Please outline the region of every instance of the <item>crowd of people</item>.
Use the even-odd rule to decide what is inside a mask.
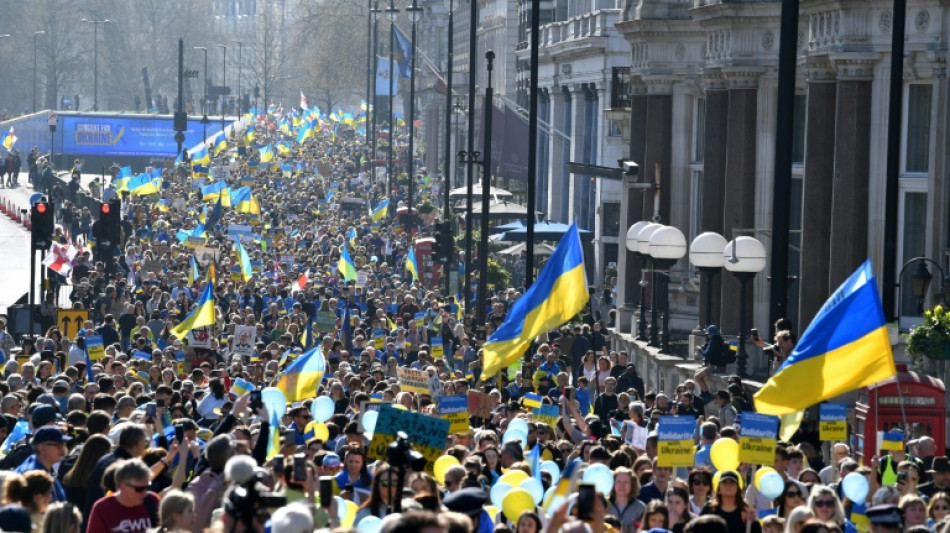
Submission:
[[[594,299],[574,321],[535,340],[530,360],[483,379],[472,303],[442,292],[425,275],[418,279],[405,265],[414,239],[394,213],[373,212],[388,199],[394,212],[407,184],[397,178],[394,192],[372,174],[362,138],[331,120],[311,138],[295,143],[300,120],[313,120],[297,112],[254,116],[254,134],[232,132],[224,147],[214,140],[208,165],[185,160],[163,169],[160,191],[142,195],[116,190],[115,179],[106,182],[102,197],[122,197],[122,243],[101,253],[88,212],[61,218],[56,239],[81,248],[68,271],[50,272],[70,293],[58,307],[89,310],[90,317],[71,338],[54,325],[40,335],[13,340],[0,319],[0,347],[4,354],[0,407],[1,531],[19,532],[263,531],[301,533],[322,529],[390,533],[589,532],[800,533],[867,531],[944,531],[950,508],[950,462],[927,436],[863,464],[846,443],[780,442],[771,467],[783,478],[784,490],[773,499],[758,489],[754,465],[718,470],[709,452],[718,439],[737,439],[742,412],[752,409],[746,389],[737,377],[722,391],[689,380],[668,391],[648,390],[628,354],[612,349],[604,311],[612,305],[610,292]],[[447,436],[443,455],[454,457],[453,465],[435,472],[431,464],[406,471],[369,453],[374,434],[362,417],[380,403],[435,417],[441,397],[485,394],[491,409]],[[291,364],[316,345],[327,363],[319,386],[287,407],[276,428],[267,404],[254,394],[279,382]],[[696,420],[693,466],[668,468],[658,456],[657,424],[667,414]],[[488,334],[500,326],[521,294],[515,279],[510,287],[491,287],[486,312]],[[231,190],[248,185],[260,211],[220,207],[202,188],[223,179]],[[176,336],[172,330],[193,313],[207,284],[212,284],[216,324]],[[544,495],[523,508],[506,501],[518,482],[534,479]],[[869,488],[865,501],[850,501],[841,480],[854,471],[866,477]],[[431,394],[404,390],[400,368],[426,371]],[[419,178],[419,197],[438,202],[440,183]],[[346,248],[360,279],[346,281],[337,267]],[[243,238],[254,272],[245,272],[234,240]],[[316,416],[321,397],[332,399],[332,412]],[[585,481],[588,472],[610,472],[592,486]],[[557,409],[553,420],[539,416],[539,405]],[[431,234],[433,220],[421,220],[418,235]],[[275,159],[262,161],[264,145],[274,147]],[[91,340],[101,338],[102,351],[90,354]],[[363,208],[347,209],[351,197]],[[249,226],[251,233],[228,231]]]

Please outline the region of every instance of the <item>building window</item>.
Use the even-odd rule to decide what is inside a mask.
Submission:
[[[928,84],[911,84],[909,88],[907,100],[905,147],[905,172],[912,173],[927,173],[929,169],[931,126],[932,86]]]
[[[616,202],[606,202],[602,204],[602,221],[601,236],[618,236],[620,232],[620,203]]]
[[[927,255],[927,193],[913,190],[909,188],[903,192],[900,209],[901,235],[901,264],[913,258]],[[920,322],[916,299],[911,288],[912,267],[905,270],[903,279],[898,281],[904,289],[901,293],[901,328],[908,328]]]
[[[692,159],[694,163],[701,163],[704,161],[705,143],[705,129],[706,107],[706,99],[701,97],[696,99],[695,114],[693,136],[693,157]]]
[[[803,164],[805,160],[805,140],[806,124],[807,102],[807,96],[803,94],[796,94],[794,99],[793,116],[793,131],[792,154],[792,160],[793,164]]]
[[[622,137],[622,130],[620,125],[618,121],[610,119],[607,120],[608,132],[608,137]]]

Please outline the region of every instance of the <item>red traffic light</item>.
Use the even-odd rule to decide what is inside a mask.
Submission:
[[[104,214],[109,214],[110,212],[110,206],[107,204],[103,204],[101,207],[101,213]]]
[[[42,203],[38,203],[37,205],[36,203],[36,210],[39,214],[43,214],[46,212],[47,208],[46,204]]]

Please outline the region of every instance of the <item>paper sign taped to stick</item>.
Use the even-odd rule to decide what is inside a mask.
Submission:
[[[819,439],[823,441],[845,441],[847,438],[847,405],[842,403],[820,403],[819,408],[820,425],[819,428]]]
[[[427,372],[422,370],[416,370],[408,368],[398,367],[397,372],[398,382],[402,391],[411,392],[417,394],[421,394],[430,395],[431,393],[429,386],[429,377]]]
[[[103,340],[102,336],[98,336],[87,337],[85,340],[86,347],[90,361],[97,361],[103,359],[105,356]]]
[[[750,412],[743,412],[741,416],[739,462],[766,465],[774,464],[779,422],[778,417]]]
[[[472,417],[483,418],[490,418],[491,414],[492,402],[491,398],[488,394],[478,391],[468,391],[469,411]]]
[[[439,401],[439,417],[450,422],[449,432],[453,434],[456,433],[467,433],[469,429],[468,398],[464,396],[442,396]]]
[[[692,467],[695,461],[694,450],[694,435],[695,421],[694,417],[660,416],[657,427],[658,437],[658,444],[657,465],[661,467]]]
[[[398,432],[404,432],[415,450],[422,454],[426,459],[425,471],[434,476],[433,466],[435,462],[442,454],[445,449],[450,426],[450,421],[411,412],[396,409],[389,405],[383,404],[380,409],[368,454],[370,460],[387,460],[387,451],[390,444],[395,441]]]

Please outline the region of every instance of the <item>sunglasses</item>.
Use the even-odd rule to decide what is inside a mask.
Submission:
[[[816,500],[813,504],[817,507],[823,507],[830,508],[835,507],[835,501],[833,500]]]
[[[379,485],[386,487],[391,487],[396,485],[398,481],[394,480],[381,480]]]
[[[797,491],[790,491],[786,493],[787,498],[788,497],[800,497],[802,496],[801,492]]]
[[[938,511],[950,511],[950,507],[946,506],[935,506],[934,505],[933,510]]]
[[[710,484],[707,480],[701,479],[693,479],[691,483],[692,485],[697,486],[709,486]]]
[[[138,493],[142,493],[149,489],[147,485],[143,486],[139,486],[127,484],[124,484],[128,487],[132,489],[136,492]]]

